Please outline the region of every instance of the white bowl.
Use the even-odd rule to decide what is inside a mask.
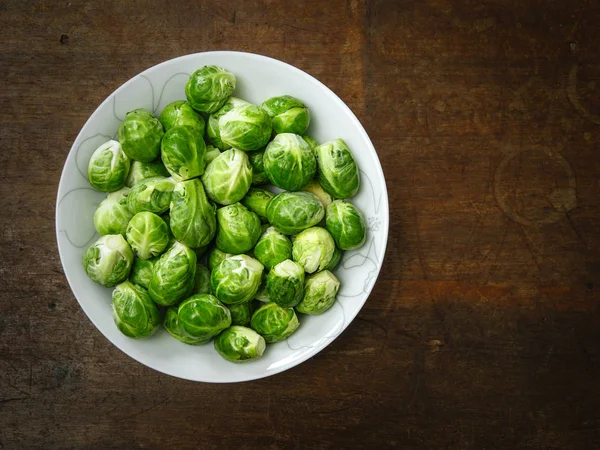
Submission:
[[[186,379],[207,382],[237,382],[261,378],[281,372],[297,365],[316,354],[338,337],[355,317],[369,296],[380,270],[387,242],[389,218],[386,184],[376,152],[367,134],[356,117],[340,98],[315,78],[292,66],[274,59],[254,54],[224,51],[193,54],[166,61],[139,74],[120,87],[103,102],[90,117],[77,137],[68,155],[61,178],[57,195],[56,228],[59,252],[66,277],[81,307],[97,328],[118,348],[139,362],[163,373]],[[352,150],[361,172],[361,189],[352,200],[363,212],[368,222],[367,243],[360,249],[344,253],[343,263],[334,271],[342,283],[338,299],[330,310],[319,316],[300,316],[301,327],[286,341],[268,346],[263,357],[258,360],[242,364],[233,364],[222,359],[210,344],[199,346],[186,345],[173,338],[162,328],[148,340],[129,339],[117,330],[111,315],[111,290],[94,283],[86,276],[81,263],[84,250],[98,238],[93,225],[93,214],[105,194],[92,189],[87,180],[87,165],[93,151],[103,142],[116,137],[119,124],[127,112],[136,108],[146,108],[158,115],[169,102],[185,98],[184,87],[190,73],[204,65],[218,65],[234,73],[237,78],[236,96],[257,104],[272,96],[287,94],[300,98],[311,111],[311,123],[308,133],[322,143],[341,136]]]

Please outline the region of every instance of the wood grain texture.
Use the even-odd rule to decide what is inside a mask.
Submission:
[[[438,0],[264,1],[194,2],[56,2],[40,0],[0,2],[0,426],[0,448],[438,448],[461,449],[508,448],[597,448],[600,444],[600,307],[600,155],[600,6],[592,1]],[[152,65],[183,54],[220,49],[248,51],[275,57],[309,72],[334,90],[358,116],[374,142],[386,176],[390,200],[390,235],[384,267],[369,301],[351,326],[322,353],[294,369],[268,379],[236,385],[211,385],[182,381],[151,371],[121,353],[94,328],[77,304],[62,273],[55,242],[54,221],[55,196],[63,163],[76,134],[97,105],[123,82]]]

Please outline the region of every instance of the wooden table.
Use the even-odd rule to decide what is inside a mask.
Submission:
[[[600,5],[594,1],[428,0],[205,2],[55,2],[3,1],[0,11],[0,448],[439,448],[462,449],[505,448],[597,448],[600,444],[600,183]],[[82,312],[65,279],[57,253],[54,224],[55,195],[63,163],[80,128],[99,103],[123,82],[150,66],[179,55],[220,48],[260,53],[286,61],[317,77],[336,92],[358,116],[373,140],[387,179],[391,209],[389,245],[383,269],[369,301],[345,333],[319,355],[291,370],[268,379],[233,385],[213,385],[188,382],[157,373],[124,355],[101,335]]]

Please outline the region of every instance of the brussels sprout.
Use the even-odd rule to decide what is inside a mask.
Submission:
[[[257,259],[269,270],[276,265],[286,260],[291,258],[292,252],[292,244],[288,237],[278,231],[273,227],[268,227],[260,237],[254,249],[255,258]]]
[[[88,166],[88,179],[90,183],[95,189],[105,192],[113,192],[121,189],[124,185],[130,169],[130,161],[127,155],[123,151],[121,144],[114,140],[110,140],[97,148],[91,156]]]
[[[232,362],[239,363],[260,358],[263,354],[266,347],[265,339],[253,330],[243,326],[234,325],[225,330],[215,338],[214,345],[217,352],[225,359]]]
[[[131,273],[129,278],[132,283],[140,286],[146,289],[148,289],[152,275],[154,266],[158,258],[152,259],[147,259],[135,258],[133,262]]]
[[[302,266],[307,273],[311,273],[322,270],[329,265],[333,256],[335,249],[335,244],[333,239],[329,232],[325,229],[320,227],[313,227],[305,230],[298,234],[293,242],[292,251],[293,260]]]
[[[127,196],[129,192],[129,188],[123,188],[118,191],[107,194],[106,198],[101,202],[94,214],[94,224],[95,228],[100,235],[115,234],[125,234],[127,226],[133,215],[129,210],[127,206]]]
[[[312,137],[308,135],[305,134],[301,136],[304,140],[309,146],[313,152],[314,154],[314,149],[319,146],[319,144],[317,140]]]
[[[211,290],[219,300],[228,305],[241,303],[249,301],[254,298],[260,286],[262,277],[263,267],[259,261],[246,255],[245,254],[232,256],[223,260],[211,273]]]
[[[125,183],[126,186],[131,187],[144,179],[156,177],[169,177],[170,175],[162,162],[144,162],[132,160],[129,173]]]
[[[320,184],[319,185],[318,179],[314,179],[306,185],[302,190],[308,192],[312,193],[317,196],[325,208],[330,205],[333,200],[330,194],[324,191]]]
[[[330,194],[335,198],[347,198],[356,194],[360,185],[359,171],[351,151],[345,142],[341,139],[337,139],[318,146],[315,150],[317,160],[319,176],[319,181],[324,190]]]
[[[322,220],[325,214],[325,209],[319,199],[314,194],[306,192],[284,192],[275,196],[269,203],[267,209],[267,218],[270,224],[283,234],[292,235],[317,224]]]
[[[194,279],[194,287],[193,294],[210,294],[210,277],[211,275],[209,269],[205,265],[197,263],[196,273]]]
[[[175,338],[182,342],[186,344],[193,345],[198,345],[206,343],[203,339],[198,339],[190,337],[184,330],[181,322],[178,315],[178,306],[172,306],[167,309],[163,323],[164,328]]]
[[[313,153],[308,145],[300,136],[290,133],[283,133],[276,136],[266,147],[263,159],[264,167],[265,172],[271,182],[276,186],[289,191],[296,191],[301,189],[309,183],[311,179],[315,176],[317,164]]]
[[[231,145],[226,144],[221,140],[219,123],[219,119],[235,107],[247,104],[249,103],[236,97],[230,97],[220,109],[209,116],[207,124],[206,133],[208,139],[214,146],[223,151],[231,148]]]
[[[179,306],[177,312],[179,322],[184,333],[196,341],[196,343],[203,343],[207,342],[223,330],[227,328],[231,325],[231,315],[229,310],[215,296],[208,294],[198,294],[190,297],[182,302]]]
[[[271,302],[266,285],[266,274],[262,283],[254,299],[260,302],[265,303],[269,303]]]
[[[305,314],[316,315],[321,314],[331,308],[335,301],[337,293],[341,284],[336,277],[328,270],[324,270],[313,275],[306,277],[304,288],[304,296],[301,302],[295,308],[297,312]]]
[[[150,212],[145,211],[136,213],[127,226],[126,235],[127,240],[137,257],[143,259],[149,259],[157,256],[163,253],[167,246],[169,239],[169,233],[167,224],[157,215]]]
[[[271,120],[267,113],[259,107],[249,103],[236,106],[220,117],[218,127],[219,125],[220,139],[224,144],[245,151],[252,151],[261,149],[268,143],[271,136],[272,128]]]
[[[259,188],[255,188],[251,187],[244,198],[240,202],[245,206],[251,211],[255,213],[260,217],[266,219],[266,211],[269,201],[276,195],[271,192],[265,189]]]
[[[152,299],[159,305],[168,306],[178,303],[189,295],[192,291],[194,287],[194,278],[196,270],[197,260],[196,254],[189,248],[183,244],[176,241],[158,260],[155,264],[148,290]]]
[[[169,131],[172,127],[185,126],[195,128],[202,137],[205,131],[205,122],[202,116],[197,113],[190,105],[190,104],[182,100],[178,100],[167,105],[163,110],[159,118],[160,121],[164,128],[165,132]]]
[[[145,162],[150,162],[156,159],[160,153],[160,145],[164,132],[162,124],[151,112],[144,109],[137,109],[127,113],[118,130],[118,137],[123,150],[128,157],[134,160]]]
[[[144,211],[154,212],[152,213],[160,214],[168,210],[170,203],[172,194],[175,184],[171,178],[157,177],[153,177],[141,181],[133,186],[130,191],[127,198],[128,209],[134,214]]]
[[[176,181],[186,180],[200,176],[204,173],[205,165],[205,157],[206,149],[203,137],[198,130],[185,126],[175,126],[165,133],[161,143],[161,158],[166,168]]]
[[[133,262],[134,256],[130,246],[122,235],[103,235],[84,252],[83,259],[84,270],[90,279],[106,287],[112,287],[124,281],[128,278]]]
[[[232,149],[224,152],[218,156],[208,165],[202,178],[202,181],[207,194],[211,200],[222,205],[228,205],[240,201],[246,194],[251,185],[252,177],[252,170],[247,156],[242,150]]]
[[[218,265],[225,259],[234,255],[229,253],[221,252],[218,248],[214,248],[209,254],[207,259],[207,263],[208,267],[211,272],[215,270]]]
[[[252,185],[261,185],[270,182],[264,170],[264,150],[260,150],[248,154],[250,164],[252,168]]]
[[[216,232],[216,222],[215,207],[207,198],[202,184],[199,179],[186,180],[176,184],[171,198],[170,215],[170,225],[172,233],[177,239],[186,245],[193,248],[206,246],[213,238]]]
[[[207,113],[212,113],[218,110],[232,94],[236,86],[236,76],[222,68],[215,66],[204,66],[193,73],[188,80],[185,87],[185,92],[187,100],[192,107],[197,111]]]
[[[338,266],[341,261],[344,252],[337,247],[335,247],[333,255],[331,260],[328,265],[324,267],[324,270],[330,270],[330,271],[334,270]]]
[[[114,322],[119,330],[125,335],[132,338],[144,338],[153,334],[157,329],[161,322],[161,318],[160,311],[151,299],[147,291],[142,287],[135,285],[128,281],[118,284],[112,294],[112,310]]]
[[[296,314],[293,308],[285,308],[280,306],[275,303],[269,303],[262,306],[252,315],[251,322],[251,327],[264,338],[267,343],[275,343],[286,339],[299,327],[299,322]]]
[[[218,156],[221,154],[221,151],[217,148],[211,145],[207,145],[206,148],[205,161],[205,165],[208,166],[208,164],[214,160]]]
[[[228,305],[228,308],[231,314],[232,325],[248,325],[252,316],[253,310],[252,301],[248,301],[240,304]]]
[[[345,200],[336,200],[327,207],[326,214],[326,228],[330,233],[338,247],[343,250],[350,250],[358,248],[362,246],[366,239],[366,226],[364,218],[362,214],[358,208],[350,202]]]
[[[293,307],[301,301],[303,296],[303,288],[305,276],[304,267],[289,259],[278,264],[271,269],[267,276],[266,285],[270,300],[282,307]]]
[[[303,134],[309,126],[310,120],[310,116],[308,108],[300,100],[288,95],[284,95],[267,99],[261,106],[272,119],[273,130],[277,133],[288,133]]]
[[[259,217],[240,203],[236,203],[223,207],[217,210],[218,230],[216,236],[216,245],[219,250],[227,253],[238,254],[247,252],[254,247],[261,234],[261,226]]]

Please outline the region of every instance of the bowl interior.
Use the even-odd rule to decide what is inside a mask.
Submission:
[[[259,55],[236,52],[209,52],[189,55],[167,61],[151,68],[131,79],[112,94],[98,107],[81,130],[68,155],[61,178],[57,196],[56,225],[59,252],[67,279],[79,303],[94,325],[117,347],[136,360],[159,371],[185,379],[208,382],[237,382],[269,376],[295,366],[318,352],[335,339],[355,317],[366,300],[374,284],[382,264],[388,235],[388,202],[385,181],[377,155],[367,134],[353,113],[333,92],[308,74],[285,63]],[[136,340],[125,337],[115,327],[111,313],[111,289],[103,288],[86,277],[81,262],[83,252],[98,237],[93,226],[93,213],[106,194],[94,190],[87,181],[87,165],[92,152],[106,140],[116,137],[118,127],[127,112],[136,108],[146,108],[158,115],[169,102],[185,98],[184,87],[188,77],[197,68],[210,64],[222,66],[237,76],[236,96],[257,104],[272,96],[287,94],[303,99],[311,113],[311,124],[308,133],[321,143],[341,136],[352,150],[361,171],[361,189],[352,200],[363,212],[368,222],[368,234],[366,244],[358,250],[345,252],[342,264],[334,271],[342,283],[337,300],[332,309],[320,316],[298,315],[302,326],[286,341],[268,346],[262,359],[243,364],[232,364],[222,359],[215,351],[212,345],[190,346],[175,340],[162,328],[148,340]]]

